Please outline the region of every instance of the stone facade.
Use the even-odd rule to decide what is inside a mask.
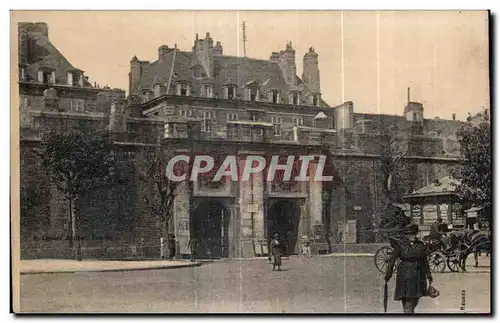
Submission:
[[[380,129],[390,126],[399,143],[410,150],[405,159],[405,180],[399,183],[402,191],[407,193],[449,173],[457,164],[457,142],[454,135],[461,122],[445,120],[428,120],[423,118],[424,107],[419,102],[408,102],[399,116],[356,114],[353,101],[330,107],[320,96],[319,56],[312,47],[304,56],[305,67],[302,80],[296,75],[295,52],[290,41],[281,52],[273,52],[269,60],[260,60],[223,55],[222,43],[213,41],[208,32],[204,39],[196,38],[191,52],[163,45],[158,48],[158,60],[149,62],[133,57],[130,63],[128,98],[122,90],[92,86],[82,71],[72,66],[48,40],[48,27],[44,24],[20,23],[19,28],[20,64],[19,85],[21,120],[21,182],[26,186],[43,188],[43,202],[33,211],[40,221],[23,231],[22,245],[33,246],[33,241],[66,239],[67,203],[47,179],[33,151],[43,134],[50,129],[92,131],[98,129],[110,131],[122,152],[122,162],[129,178],[126,186],[89,193],[79,201],[77,210],[85,219],[81,234],[85,237],[85,246],[101,251],[90,254],[94,257],[104,256],[103,249],[131,244],[151,247],[146,254],[158,257],[158,243],[161,230],[144,199],[153,189],[137,179],[132,162],[138,152],[160,147],[169,156],[176,153],[222,155],[236,155],[241,165],[249,155],[272,156],[324,155],[327,149],[334,169],[333,205],[325,206],[325,188],[321,182],[310,181],[284,185],[276,180],[268,183],[263,173],[256,174],[248,181],[226,181],[216,186],[199,180],[191,188],[186,182],[178,192],[174,204],[174,216],[168,230],[176,235],[178,254],[189,255],[188,240],[197,234],[201,237],[209,255],[226,257],[255,256],[258,242],[265,243],[274,230],[281,230],[279,223],[288,223],[283,232],[289,240],[289,252],[297,251],[299,238],[304,235],[312,236],[316,226],[325,226],[336,241],[338,229],[349,220],[356,220],[359,228],[369,227],[370,218],[383,202],[383,179],[380,173],[380,147],[373,143],[380,139]],[[279,212],[294,213],[277,218]],[[308,171],[315,171],[316,164],[312,163]],[[122,247],[121,256],[129,254]]]

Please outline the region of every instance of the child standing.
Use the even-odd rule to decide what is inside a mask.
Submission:
[[[311,257],[311,252],[310,241],[309,237],[305,236],[303,238],[303,245],[302,247],[303,253],[307,259]]]

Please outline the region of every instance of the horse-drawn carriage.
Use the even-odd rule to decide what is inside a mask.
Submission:
[[[448,232],[448,243],[443,239],[427,236],[422,239],[428,247],[429,253],[429,267],[432,272],[444,272],[447,266],[451,272],[457,272],[461,269],[465,272],[465,264],[467,257],[472,253],[477,260],[477,253],[483,251],[490,252],[491,245],[490,238],[485,232],[468,230],[459,230]],[[385,239],[389,242],[390,246],[385,246],[378,249],[374,256],[374,262],[377,269],[382,273],[386,271],[387,265],[392,254],[398,243],[405,238],[405,230],[392,230],[382,233]],[[397,270],[397,262],[394,269]]]

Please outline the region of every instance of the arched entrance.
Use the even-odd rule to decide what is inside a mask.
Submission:
[[[268,207],[266,219],[268,240],[272,239],[274,234],[278,233],[280,241],[283,243],[285,255],[289,255],[294,253],[297,240],[300,217],[300,210],[298,204],[292,201],[284,199],[279,199],[281,200],[270,201]]]
[[[191,225],[192,230],[191,235],[195,237],[198,243],[197,250],[197,257],[201,259],[211,259],[225,257],[229,257],[229,244],[228,233],[230,214],[226,207],[221,202],[214,200],[204,200],[199,202],[192,212]]]

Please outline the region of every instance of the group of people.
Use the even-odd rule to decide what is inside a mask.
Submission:
[[[277,270],[281,271],[283,251],[285,247],[281,241],[278,232],[273,237],[269,244],[269,250],[270,250],[268,258],[269,263],[273,265],[273,271]],[[304,236],[302,243],[302,249],[301,253],[307,258],[309,258],[312,256],[311,247],[311,242],[308,236]]]
[[[436,297],[440,294],[436,289],[432,287],[433,279],[428,260],[430,250],[428,245],[422,240],[418,238],[419,229],[418,225],[413,224],[408,227],[407,236],[394,239],[391,244],[394,248],[394,251],[390,257],[385,275],[385,279],[386,283],[390,280],[394,272],[394,267],[398,258],[400,261],[397,268],[395,292],[394,293],[394,300],[401,301],[404,313],[414,313],[421,297],[427,296],[432,297]],[[442,218],[437,218],[436,222],[431,225],[431,229],[428,238],[436,240],[443,244],[444,248],[458,248],[461,252],[464,247],[466,248],[463,258],[461,255],[462,269],[465,270],[465,264],[466,256],[470,253],[474,253],[477,267],[477,253],[490,238],[486,236],[483,237],[481,232],[477,230],[465,230],[454,232],[454,234],[446,234],[450,231]]]

